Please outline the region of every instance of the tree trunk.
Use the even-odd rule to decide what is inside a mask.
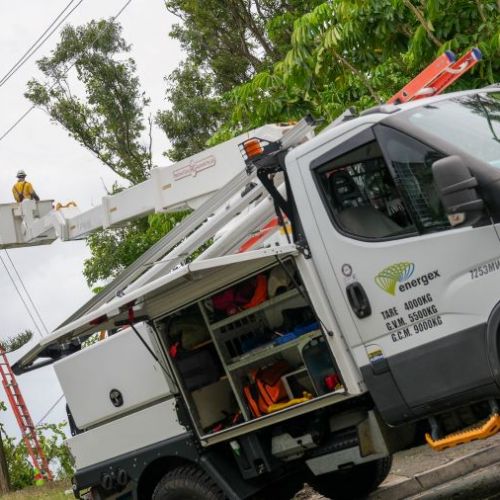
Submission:
[[[0,494],[4,494],[10,492],[10,481],[9,477],[7,464],[1,434],[0,435]]]

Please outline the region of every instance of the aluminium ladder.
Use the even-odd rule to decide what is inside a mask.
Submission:
[[[33,422],[27,406],[21,392],[15,376],[12,370],[5,351],[0,348],[0,374],[2,378],[2,384],[4,388],[20,429],[22,437],[34,467],[40,472],[45,479],[51,481],[53,477],[49,467],[48,461],[38,439],[35,426]]]

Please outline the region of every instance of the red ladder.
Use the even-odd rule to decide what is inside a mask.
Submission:
[[[35,427],[11,367],[4,350],[0,348],[0,374],[2,378],[2,383],[15,416],[21,431],[22,437],[34,466],[48,480],[52,480],[53,476],[49,468],[48,462],[38,439]]]
[[[457,60],[453,52],[447,51],[435,60],[401,90],[388,100],[388,104],[398,104],[422,98],[440,94],[450,85],[466,72],[470,70],[482,57],[481,52],[478,48],[473,48]]]

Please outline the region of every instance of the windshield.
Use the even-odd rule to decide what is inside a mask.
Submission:
[[[405,112],[401,115],[414,125],[462,149],[468,153],[500,169],[500,92],[485,93],[471,95],[456,97],[451,99],[430,104]]]

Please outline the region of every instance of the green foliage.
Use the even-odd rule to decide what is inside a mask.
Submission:
[[[13,438],[8,437],[2,427],[1,431],[3,447],[9,474],[11,488],[15,490],[24,488],[34,484],[33,465],[29,462],[24,443],[18,442]]]
[[[55,475],[57,479],[61,479],[70,478],[74,472],[74,467],[73,460],[68,448],[64,443],[66,439],[66,435],[63,429],[67,424],[63,422],[58,424],[46,424],[37,428],[37,433],[40,443],[49,463],[51,470]],[[12,489],[21,489],[34,484],[34,471],[24,442],[8,436],[1,425],[0,430]]]
[[[38,426],[37,430],[38,438],[49,463],[51,470],[56,473],[56,479],[64,479],[72,477],[74,470],[74,461],[69,449],[65,443],[67,437],[63,429],[68,426],[66,422],[55,424],[45,424]]]
[[[216,0],[165,0],[165,7],[181,19],[182,23],[173,26],[170,36],[178,40],[191,62],[198,66],[206,65],[213,73],[217,90],[225,91],[246,80],[265,65],[266,58],[273,58],[273,48],[265,33],[265,22],[274,13],[277,6],[283,2],[252,0],[245,2],[238,0],[227,0],[223,2]]]
[[[33,336],[33,332],[27,330],[22,332],[17,335],[4,339],[0,341],[0,348],[6,352],[11,352],[17,350],[31,340]]]
[[[329,121],[351,106],[361,109],[385,100],[398,90],[440,53],[447,49],[452,49],[460,53],[478,45],[486,59],[472,73],[463,78],[455,88],[486,85],[498,78],[500,37],[498,29],[500,18],[496,0],[487,0],[446,2],[442,0],[429,0],[424,3],[408,0],[336,0],[322,3],[295,21],[291,41],[291,48],[283,59],[275,64],[271,70],[262,71],[247,82],[234,88],[227,96],[233,109],[231,119],[223,125],[212,142],[265,123],[298,119],[308,113],[322,117]]]
[[[126,267],[132,263],[184,218],[190,212],[182,211],[170,214],[154,214],[144,219],[131,223],[126,227],[115,230],[107,230],[97,231],[88,237],[87,242],[92,254],[91,258],[86,260],[84,264],[84,275],[90,287],[98,282],[115,276]]]
[[[157,114],[157,122],[169,138],[173,146],[166,154],[172,160],[182,159],[205,148],[210,138],[230,118],[231,104],[221,97],[224,93],[245,82],[259,71],[270,70],[275,62],[279,61],[290,47],[290,38],[295,20],[321,2],[317,0],[230,0],[223,2],[216,0],[165,0],[165,6],[181,19],[182,23],[175,25],[169,35],[179,41],[187,54],[187,60],[169,76],[166,95],[171,109]],[[218,132],[218,138],[225,139],[223,132]]]
[[[53,120],[62,125],[72,137],[89,150],[116,173],[133,183],[145,180],[152,165],[151,142],[143,144],[142,136],[146,128],[143,112],[149,101],[140,90],[139,80],[135,75],[135,64],[133,59],[117,57],[130,49],[121,36],[121,26],[101,19],[76,28],[68,26],[63,29],[60,41],[50,57],[45,57],[37,62],[39,68],[52,84],[45,84],[33,79],[28,82],[28,89],[25,96],[38,106],[46,110]],[[85,98],[78,97],[72,87],[71,72],[67,70],[73,66],[85,92]]]
[[[227,108],[218,96],[214,94],[214,75],[207,71],[202,71],[200,67],[191,62],[185,62],[167,78],[167,87],[166,96],[172,107],[168,110],[162,111],[157,114],[156,121],[170,140],[172,148],[164,154],[173,161],[177,161],[201,151],[210,137],[229,116]]]

